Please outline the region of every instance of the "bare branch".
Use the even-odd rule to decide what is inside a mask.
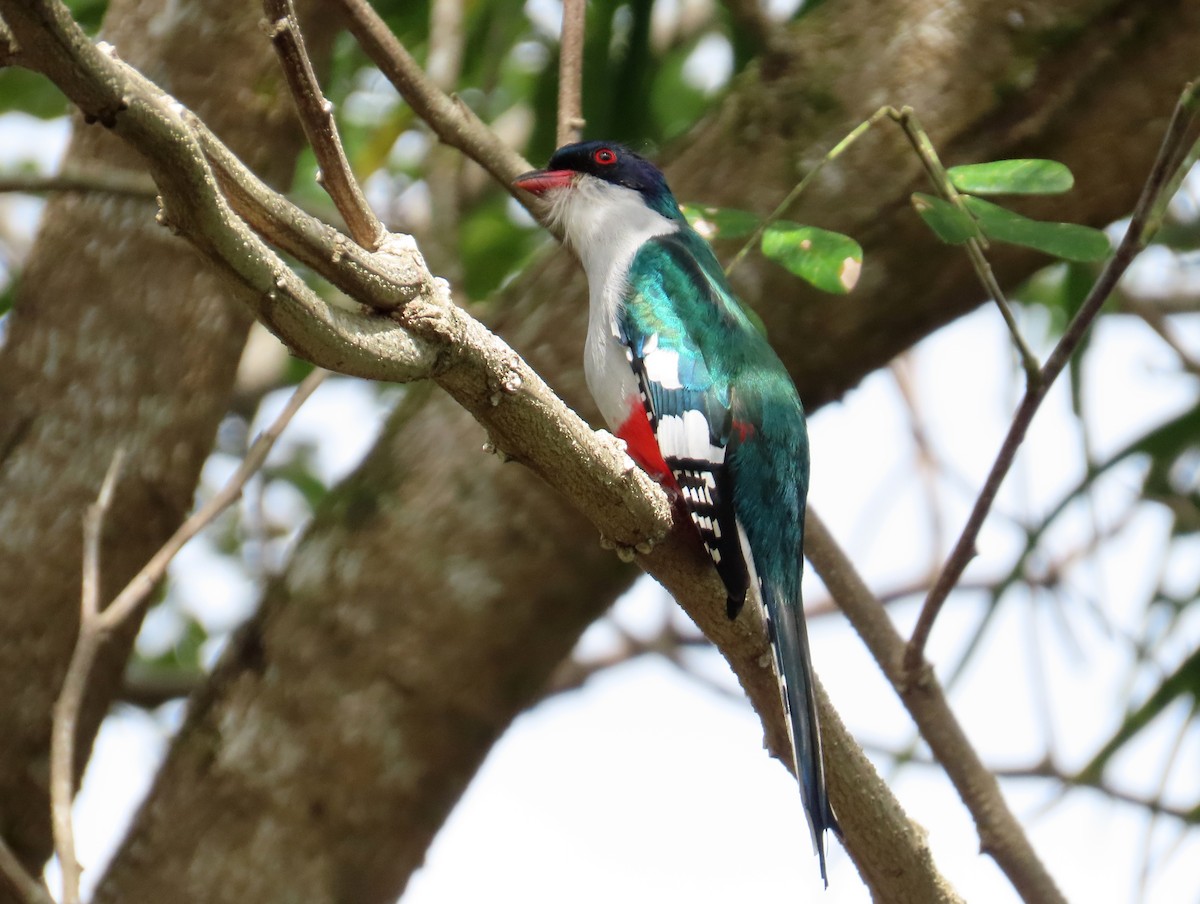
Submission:
[[[268,428],[256,438],[233,476],[208,502],[187,519],[139,572],[99,615],[99,626],[105,632],[112,632],[141,605],[156,584],[161,580],[173,558],[185,544],[239,498],[247,481],[259,471],[279,436],[301,406],[329,374],[325,371],[318,369],[310,373],[299,385],[281,412]]]
[[[319,180],[341,213],[354,240],[368,250],[375,251],[387,232],[371,209],[350,169],[333,116],[333,105],[323,96],[301,34],[291,0],[263,0],[264,10],[270,20],[269,35],[278,55],[302,125],[315,154],[319,168]]]
[[[158,194],[154,181],[143,175],[132,174],[127,170],[108,169],[92,171],[64,171],[51,176],[16,174],[0,177],[0,193],[28,193],[35,194],[76,191],[81,192],[97,192],[152,199]]]
[[[963,530],[923,606],[905,655],[905,669],[914,678],[923,667],[924,649],[934,622],[947,597],[975,554],[975,542],[1002,482],[1010,469],[1031,422],[1051,386],[1069,361],[1102,306],[1133,259],[1149,242],[1163,203],[1165,190],[1178,176],[1180,164],[1193,144],[1192,128],[1200,91],[1200,83],[1194,82],[1186,86],[1169,125],[1156,162],[1148,178],[1125,235],[1035,380],[1031,380],[995,461]]]
[[[1153,814],[1171,817],[1189,826],[1200,825],[1200,808],[1194,807],[1190,809],[1171,805],[1164,802],[1161,797],[1147,797],[1118,789],[1099,780],[1085,780],[1062,769],[1048,758],[1033,766],[997,768],[992,771],[999,777],[1013,779],[1049,779],[1057,781],[1068,787],[1087,788],[1098,792],[1117,801],[1139,807]]]
[[[32,14],[25,4],[3,3],[11,28],[27,42],[22,63],[32,64],[73,94],[71,99],[92,119],[108,125],[145,155],[164,199],[158,221],[187,236],[221,271],[249,290],[239,294],[259,319],[297,353],[320,366],[357,376],[403,382],[429,375],[438,350],[374,312],[349,311],[327,304],[236,216],[219,192],[214,191],[214,176],[197,139],[194,115],[112,54],[107,47],[93,45],[60,3],[37,3]],[[430,303],[440,303],[437,289],[420,262],[423,278],[415,285],[401,286],[401,294],[423,293]],[[410,274],[418,262],[381,254],[381,264]],[[326,257],[336,261],[354,244],[346,239],[343,244],[329,243]]]
[[[620,642],[615,649],[606,654],[585,659],[573,657],[565,660],[552,676],[543,696],[548,697],[580,688],[598,674],[646,655],[658,655],[677,665],[690,675],[694,674],[684,666],[682,653],[687,649],[711,647],[710,642],[701,634],[685,634],[675,625],[668,620],[658,632],[644,640],[614,625],[620,636]]]
[[[97,654],[105,638],[140,608],[179,550],[239,497],[247,480],[261,468],[271,448],[298,409],[328,374],[316,369],[305,378],[275,421],[256,439],[234,475],[219,492],[181,526],[106,608],[100,609],[100,540],[105,518],[113,498],[125,454],[119,447],[112,461],[95,504],[89,510],[85,521],[84,560],[79,636],[54,710],[51,749],[51,801],[56,851],[62,872],[64,904],[78,904],[80,897],[80,867],[76,858],[71,810],[75,792],[75,740],[80,710]]]
[[[53,712],[50,763],[50,795],[55,849],[61,868],[64,904],[79,904],[81,867],[76,857],[71,809],[75,792],[75,741],[80,711],[93,665],[102,640],[103,631],[99,625],[100,599],[100,541],[106,515],[110,508],[125,456],[124,449],[117,447],[95,503],[89,508],[84,521],[83,571],[79,636]]]
[[[582,78],[586,12],[586,0],[563,0],[560,47],[558,104],[556,138],[556,146],[560,147],[580,139],[585,122],[582,117]]]
[[[256,194],[256,182],[192,116],[131,68],[91,44],[61,4],[48,0],[35,4],[40,14],[28,15],[25,2],[0,0],[19,37],[26,36],[38,53],[38,67],[67,90],[87,114],[103,121],[147,156],[162,190],[167,218],[229,275],[255,291],[245,297],[261,320],[303,357],[353,375],[400,382],[431,375],[487,429],[493,448],[521,461],[560,489],[620,547],[647,549],[667,533],[673,518],[663,492],[623,454],[611,438],[600,438],[560,400],[514,351],[450,301],[445,284],[432,278],[410,238],[394,236],[383,251],[370,257],[377,270],[417,279],[405,285],[372,282],[354,265],[353,244],[272,194]],[[242,202],[258,206],[254,217],[279,232],[322,242],[307,248],[315,267],[339,281],[359,281],[367,291],[357,297],[372,308],[364,314],[331,307],[319,298],[237,217],[216,191],[206,158],[221,158],[218,168],[236,178]]]
[[[459,254],[462,205],[462,174],[465,161],[462,154],[449,145],[441,144],[431,148],[425,160],[424,179],[428,190],[430,214],[428,228],[420,237],[424,254],[434,268],[454,286],[463,281],[463,263]],[[463,0],[435,0],[430,5],[426,68],[427,77],[438,90],[449,93],[454,91],[461,75],[463,56]]]
[[[0,836],[0,875],[7,879],[12,889],[25,904],[56,904],[43,885],[27,872],[1,834]]]
[[[1191,353],[1180,341],[1169,321],[1169,316],[1162,309],[1126,293],[1120,293],[1119,302],[1122,308],[1142,319],[1177,356],[1183,369],[1195,376],[1200,376],[1200,360]]]
[[[881,604],[875,598],[819,517],[811,509],[807,515],[805,551],[820,577],[832,593],[901,698],[933,754],[948,775],[977,825],[982,850],[991,855],[1026,902],[1066,902],[1003,798],[996,778],[983,764],[954,715],[931,669],[926,668],[914,681],[903,664],[905,644]]]

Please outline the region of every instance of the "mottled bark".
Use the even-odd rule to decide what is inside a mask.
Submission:
[[[83,516],[118,445],[128,451],[124,472],[103,536],[103,585],[107,596],[124,584],[183,519],[228,398],[249,321],[245,309],[192,248],[155,223],[154,202],[102,194],[66,193],[51,201],[22,277],[0,361],[0,597],[0,636],[4,663],[0,680],[0,831],[35,873],[51,852],[47,790],[47,761],[51,708],[67,664],[78,621]],[[270,46],[257,27],[260,14],[252,5],[226,0],[167,3],[115,0],[105,21],[104,36],[126,58],[196,110],[270,182],[289,182],[301,140]],[[95,673],[79,729],[81,755],[85,754],[117,687],[137,622],[110,643]],[[64,166],[144,172],[140,159],[98,125],[78,124]],[[315,34],[317,47],[328,47],[328,26]]]
[[[331,495],[298,549],[287,575],[273,585],[192,713],[100,894],[104,901],[386,901],[394,899],[491,744],[538,691],[586,625],[633,576],[597,546],[593,530],[520,469],[479,453],[483,432],[443,396],[414,391],[363,466]],[[1102,224],[1130,207],[1180,85],[1192,72],[1200,9],[1184,3],[1104,3],[872,2],[826,3],[796,27],[785,51],[763,62],[737,85],[718,114],[699,126],[669,172],[682,197],[767,209],[794,183],[798,165],[811,161],[882,102],[914,104],[950,162],[1034,153],[1068,161],[1081,181],[1074,194],[1052,202],[1056,217]],[[942,248],[918,226],[906,203],[919,169],[897,133],[882,131],[822,178],[798,216],[863,238],[868,262],[860,290],[848,299],[817,298],[769,264],[748,265],[738,282],[764,316],[806,399],[815,404],[834,398],[914,340],[978,304],[981,295],[959,250]],[[569,401],[585,406],[578,360],[584,317],[582,281],[562,255],[538,265],[507,294],[496,319],[507,337]],[[887,861],[886,841],[849,834],[847,844],[880,900],[924,900]],[[834,806],[865,821],[863,802],[840,762],[830,762]],[[1029,271],[1036,259],[998,250],[995,263],[1006,283]],[[719,596],[708,594],[706,627],[719,626]]]

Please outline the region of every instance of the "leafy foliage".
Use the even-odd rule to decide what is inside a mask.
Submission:
[[[765,256],[780,263],[790,271],[823,291],[835,294],[843,294],[850,291],[857,282],[862,263],[863,253],[858,243],[845,235],[811,226],[805,226],[787,221],[778,221],[767,228],[763,235],[761,245]]]
[[[951,244],[962,244],[973,238],[978,238],[982,236],[979,226],[967,213],[946,200],[925,193],[917,192],[912,195],[912,203],[917,213],[941,241]]]
[[[718,239],[742,239],[751,235],[761,225],[761,219],[755,214],[735,208],[722,208],[707,206],[684,205],[682,209],[691,226],[704,237],[710,241]]]
[[[764,256],[777,262],[818,289],[833,294],[845,294],[854,288],[862,265],[863,253],[857,242],[845,235],[816,227],[780,220],[767,225],[755,214],[740,209],[685,205],[683,210],[690,224],[706,239],[744,239],[762,230],[759,245]]]
[[[974,217],[983,233],[992,239],[1031,248],[1067,260],[1085,262],[1103,259],[1109,253],[1110,245],[1107,236],[1101,231],[1073,224],[1044,222],[1031,219],[982,199],[968,195],[963,198],[964,206]]]
[[[1065,165],[1056,161],[1040,159],[1011,159],[984,163],[963,165],[949,168],[946,173],[957,190],[975,195],[1014,194],[1055,194],[1070,190],[1074,184],[1074,177]]]
[[[1013,194],[1055,194],[1069,190],[1074,184],[1073,176],[1065,165],[1055,161],[1035,159],[1016,159],[953,167],[946,171],[951,182],[962,195],[962,207],[926,193],[913,193],[913,208],[939,239],[950,244],[960,244],[983,237],[995,241],[1028,247],[1069,261],[1088,262],[1104,259],[1110,250],[1107,236],[1099,230],[1073,224],[1037,221],[975,196]]]

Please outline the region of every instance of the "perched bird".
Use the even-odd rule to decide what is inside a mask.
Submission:
[[[782,363],[734,297],[711,247],[687,223],[661,172],[648,161],[615,142],[591,141],[564,146],[554,153],[547,168],[519,176],[514,185],[544,198],[585,268],[591,292],[584,366],[589,388],[610,428],[624,441],[632,458],[683,502],[725,586],[729,618],[736,618],[748,596],[763,609],[792,746],[793,762],[823,878],[826,882],[825,831],[837,828],[825,785],[809,650],[801,599],[802,549],[809,462],[805,416],[795,388]]]

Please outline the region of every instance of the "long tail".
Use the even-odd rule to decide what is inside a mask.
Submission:
[[[769,584],[762,582],[761,587],[782,701],[786,712],[795,770],[823,881],[828,888],[825,839],[828,830],[841,834],[829,801],[825,780],[813,676],[806,628],[800,603],[781,598]]]

